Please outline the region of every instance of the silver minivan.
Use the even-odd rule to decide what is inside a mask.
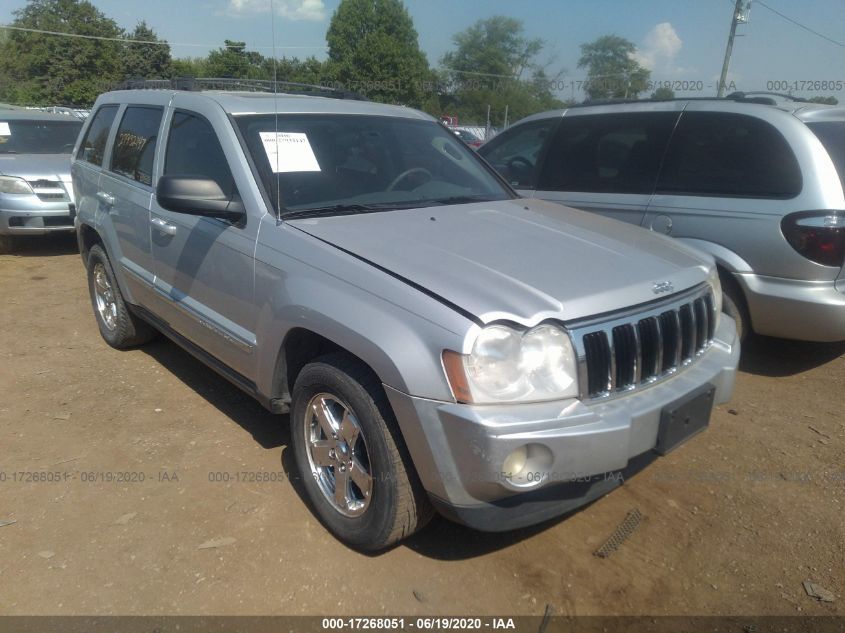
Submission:
[[[731,98],[652,101],[579,106],[530,116],[497,136],[478,151],[522,194],[578,208],[668,234],[714,256],[719,266],[727,312],[734,317],[741,332],[813,341],[845,340],[845,197],[840,174],[845,175],[845,108],[813,104],[772,95],[736,95]]]
[[[14,249],[16,237],[26,235],[41,235],[57,231],[73,232],[73,195],[70,173],[70,155],[83,122],[68,115],[54,114],[15,108],[0,108],[0,254]]]

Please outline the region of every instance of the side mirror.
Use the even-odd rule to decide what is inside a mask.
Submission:
[[[161,176],[158,181],[156,189],[156,196],[158,204],[165,209],[180,213],[218,218],[236,221],[240,219],[245,213],[242,203],[238,200],[233,200],[226,196],[216,181],[208,178],[191,176]]]

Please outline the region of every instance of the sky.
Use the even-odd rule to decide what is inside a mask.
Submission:
[[[435,68],[443,54],[452,49],[452,36],[478,20],[498,14],[522,19],[526,36],[542,38],[547,44],[540,57],[552,71],[563,71],[558,93],[565,98],[584,98],[579,86],[586,73],[577,67],[581,44],[606,34],[617,34],[637,45],[637,60],[651,69],[653,81],[669,81],[679,96],[711,96],[715,93],[735,0],[404,0],[418,30],[420,45]],[[326,56],[325,31],[340,0],[146,0],[137,3],[124,0],[92,0],[98,8],[127,30],[143,19],[160,35],[171,42],[173,57],[201,56],[227,39],[246,41],[248,48],[270,55],[275,41],[278,56]],[[845,2],[838,0],[765,0],[765,5],[841,43],[833,44],[789,22],[754,0],[749,23],[738,27],[729,76],[737,90],[791,92],[799,96],[834,95],[845,104]],[[23,6],[24,0],[0,0],[0,24],[11,23],[14,10]],[[271,1],[276,19],[270,20]],[[827,87],[813,82],[831,82]]]

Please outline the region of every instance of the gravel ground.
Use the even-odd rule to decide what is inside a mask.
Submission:
[[[481,534],[437,518],[424,532],[380,556],[362,556],[334,540],[311,515],[290,478],[287,417],[272,415],[165,339],[133,351],[117,352],[103,343],[95,327],[82,266],[72,240],[61,236],[27,241],[17,254],[0,257],[0,614],[372,614],[543,614],[548,604],[555,614],[845,614],[845,347],[755,338],[745,349],[735,399],[714,412],[710,428],[606,497],[571,516],[531,529],[505,534]],[[592,554],[635,507],[643,515],[638,529],[616,552],[604,560]],[[809,598],[801,582],[808,580],[833,593],[833,603]]]

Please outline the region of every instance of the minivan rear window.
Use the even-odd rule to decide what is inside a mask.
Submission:
[[[785,199],[795,197],[802,190],[802,177],[798,163],[786,140],[774,126],[756,117],[740,114],[717,112],[689,112],[682,115],[671,141],[657,188],[658,193],[727,197],[743,197]]]
[[[827,122],[807,123],[808,126],[820,140],[830,156],[837,170],[843,189],[845,189],[845,121],[829,121]]]

